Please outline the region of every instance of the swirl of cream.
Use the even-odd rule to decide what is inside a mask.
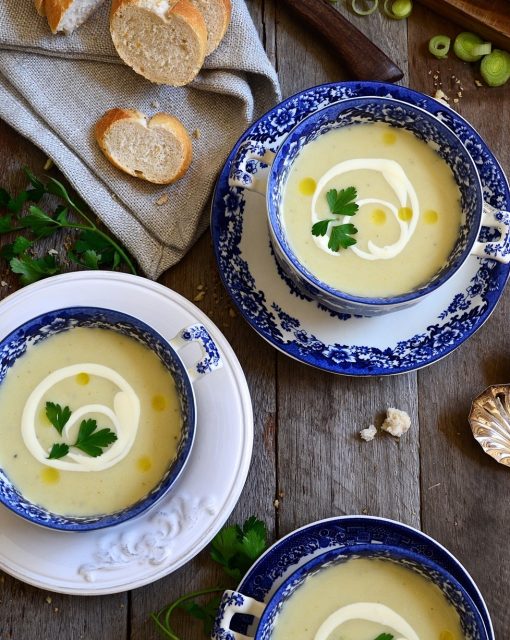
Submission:
[[[348,621],[356,619],[382,624],[392,629],[401,636],[394,640],[420,640],[413,628],[409,625],[405,619],[388,606],[379,603],[361,602],[345,606],[340,608],[328,617],[322,624],[314,636],[314,640],[327,640],[333,632],[341,625]]]
[[[140,414],[140,401],[132,387],[119,373],[109,367],[92,363],[81,363],[56,370],[39,383],[30,395],[24,407],[21,422],[22,437],[27,448],[35,459],[47,466],[66,471],[97,471],[106,469],[116,464],[126,456],[132,448],[138,430]],[[63,429],[62,435],[68,444],[71,430],[87,414],[96,413],[104,415],[111,420],[118,439],[101,455],[95,458],[85,454],[70,452],[66,455],[66,459],[48,459],[48,452],[42,446],[37,438],[35,424],[37,410],[45,393],[51,389],[55,384],[81,373],[85,373],[108,379],[120,389],[113,398],[113,410],[106,405],[96,404],[85,405],[74,411]]]
[[[376,203],[387,207],[394,216],[400,227],[400,235],[398,240],[393,244],[380,247],[370,240],[368,244],[368,251],[363,251],[355,245],[348,247],[362,258],[368,260],[391,259],[400,253],[405,247],[415,232],[420,213],[419,201],[413,186],[400,164],[393,160],[387,159],[370,159],[361,158],[346,161],[336,164],[321,177],[318,183],[312,199],[311,210],[312,224],[321,220],[317,212],[317,201],[325,186],[333,179],[345,173],[358,170],[371,170],[380,172],[393,190],[401,207],[405,207],[409,198],[413,214],[409,222],[400,220],[397,207],[392,203],[376,198],[361,199],[357,202],[359,206]],[[329,234],[323,236],[313,236],[315,243],[324,251],[338,257],[339,252],[334,252],[328,248]],[[351,216],[344,216],[342,221],[337,221],[330,223],[330,228],[353,221]]]

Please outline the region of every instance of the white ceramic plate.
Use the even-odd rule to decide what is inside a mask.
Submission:
[[[152,582],[178,569],[202,550],[220,529],[232,511],[244,486],[250,463],[253,441],[253,417],[250,397],[244,374],[232,349],[217,327],[198,309],[183,297],[161,285],[139,277],[111,272],[80,272],[51,278],[16,292],[0,303],[0,339],[30,318],[48,311],[70,306],[94,306],[118,310],[136,317],[150,325],[166,339],[171,339],[182,329],[197,322],[204,324],[221,352],[223,367],[199,380],[195,386],[198,420],[196,437],[190,457],[180,478],[169,494],[150,510],[132,521],[110,529],[80,533],[61,533],[33,525],[0,506],[0,568],[22,581],[56,592],[81,595],[98,595],[126,591]],[[190,345],[180,354],[188,365],[199,360],[198,346]]]

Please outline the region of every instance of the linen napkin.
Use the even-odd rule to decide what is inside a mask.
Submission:
[[[179,261],[208,224],[208,213],[205,209],[218,173],[234,143],[252,121],[270,108],[281,97],[277,77],[266,55],[244,1],[232,0],[232,20],[223,42],[206,60],[203,70],[192,84],[182,89],[155,85],[136,74],[120,60],[112,44],[108,27],[109,2],[105,3],[89,20],[71,35],[52,35],[45,20],[36,13],[32,0],[0,0],[0,117],[43,150],[57,165],[80,195],[134,256],[147,276],[154,278]],[[114,107],[136,108],[148,115],[163,111],[176,115],[193,135],[193,162],[185,177],[174,185],[158,186],[133,178],[114,168],[101,153],[93,136],[93,126],[105,111]]]

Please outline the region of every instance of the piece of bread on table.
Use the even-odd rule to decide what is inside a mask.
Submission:
[[[175,86],[184,86],[193,80],[203,65],[207,43],[207,30],[204,17],[200,11],[187,0],[113,0],[110,18],[110,29],[114,45],[120,57],[136,72],[154,83]]]
[[[53,33],[62,32],[69,34],[86,21],[91,14],[102,4],[104,0],[35,0],[36,4],[42,5],[50,27]]]
[[[158,113],[149,120],[143,113],[133,109],[114,108],[105,113],[97,123],[95,129],[96,140],[108,160],[118,168],[131,175],[158,184],[171,184],[183,176],[189,167],[192,159],[192,143],[187,131],[178,119],[166,113]]]
[[[189,0],[193,5],[202,12],[206,23],[208,37],[206,51],[207,56],[217,48],[224,36],[230,23],[231,15],[231,0]]]
[[[34,0],[35,7],[39,15],[44,16],[46,15],[45,10],[45,0]]]

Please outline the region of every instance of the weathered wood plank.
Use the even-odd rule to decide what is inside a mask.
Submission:
[[[278,355],[278,490],[283,494],[279,510],[279,535],[311,521],[335,515],[366,513],[391,517],[416,525],[420,523],[417,392],[415,374],[388,379],[359,379],[338,377],[317,371]],[[334,59],[314,35],[310,35],[286,8],[277,6],[277,39],[278,67],[284,95],[290,95],[313,84],[346,78],[340,61]],[[407,72],[406,39],[405,23],[398,26],[379,15],[357,21],[341,4],[341,10],[384,50]],[[360,442],[359,431],[373,422],[379,423],[388,405],[409,411],[415,428],[399,443],[384,435],[369,443]]]
[[[422,522],[425,531],[440,540],[462,561],[475,578],[487,600],[493,619],[497,638],[507,638],[510,624],[507,589],[510,579],[510,560],[505,541],[505,534],[510,528],[510,510],[507,503],[510,490],[510,472],[487,457],[473,438],[467,421],[471,400],[490,384],[509,382],[507,346],[510,336],[508,317],[510,313],[510,294],[507,290],[495,312],[484,327],[464,345],[446,359],[419,373],[420,438],[422,478]],[[427,93],[434,93],[434,82],[441,82],[454,107],[477,128],[500,160],[507,173],[510,169],[510,153],[503,132],[510,129],[510,85],[497,90],[475,85],[476,66],[463,63],[450,54],[448,60],[439,62],[423,54],[421,49],[431,36],[439,32],[454,36],[461,29],[417,5],[409,30],[410,40],[419,54],[412,56],[410,73],[413,86]],[[459,86],[463,87],[462,96],[457,96]]]

